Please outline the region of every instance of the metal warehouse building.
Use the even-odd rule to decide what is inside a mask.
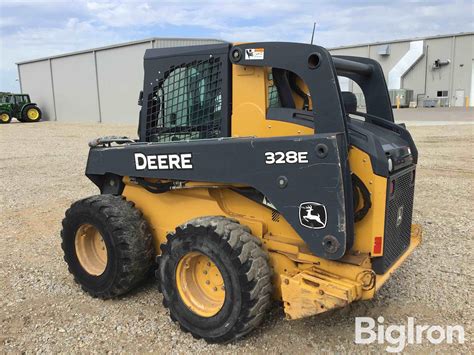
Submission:
[[[334,48],[329,51],[334,55],[347,55],[367,57],[377,60],[382,66],[388,86],[390,90],[394,105],[397,94],[401,100],[402,106],[408,106],[410,102],[418,107],[425,106],[461,107],[467,105],[474,106],[474,32],[446,35],[364,44]],[[341,89],[352,91],[356,94],[362,92],[354,83],[347,80],[341,80]],[[362,96],[358,95],[358,103],[364,105]]]
[[[224,41],[207,39],[153,38],[143,40],[17,63],[21,91],[30,94],[33,101],[37,102],[42,109],[46,120],[56,120],[68,122],[137,122],[139,108],[137,102],[139,92],[142,88],[143,76],[143,57],[146,49],[217,43]],[[474,77],[473,52],[474,32],[373,43],[334,48],[330,50],[331,54],[370,57],[381,63],[392,98],[393,105],[397,101],[403,106],[474,106]],[[341,89],[356,92],[360,106],[364,106],[363,98],[356,84],[341,78]]]
[[[138,96],[143,84],[143,58],[146,49],[220,43],[224,41],[209,39],[156,38],[143,40],[87,50],[17,63],[21,92],[30,94],[32,100],[41,107],[45,120],[69,122],[137,122],[139,109],[137,104]]]

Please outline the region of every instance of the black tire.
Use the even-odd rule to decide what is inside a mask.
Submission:
[[[21,116],[22,116],[20,120],[18,121],[26,123],[33,122],[37,122],[41,120],[42,116],[42,112],[37,105],[31,105],[26,107],[22,110]],[[39,115],[38,118],[34,119],[30,119],[28,116],[28,112],[30,109],[34,109],[38,111]]]
[[[12,116],[7,112],[0,112],[0,124],[7,124],[11,122],[12,118]],[[6,117],[8,118],[5,118]]]
[[[223,217],[213,216],[194,219],[177,228],[175,233],[168,235],[168,242],[162,245],[162,254],[159,259],[159,267],[156,273],[163,296],[163,305],[169,309],[172,320],[178,322],[183,330],[189,332],[196,338],[202,338],[211,343],[220,343],[232,341],[247,334],[260,324],[271,302],[272,286],[272,273],[268,261],[268,255],[261,247],[261,241],[252,235],[249,228],[240,224],[236,221]],[[176,279],[176,268],[181,258],[192,251],[201,253],[210,258],[222,274],[225,290],[225,298],[221,309],[213,317],[202,317],[192,311],[184,303],[177,288]]]
[[[61,245],[64,252],[64,259],[68,265],[69,270],[74,276],[75,281],[81,285],[82,289],[94,297],[105,299],[112,298],[126,293],[135,287],[148,276],[153,263],[154,252],[150,230],[140,211],[134,207],[133,203],[125,200],[124,196],[104,195],[97,195],[74,202],[67,211],[62,223],[63,228],[61,232],[62,243]],[[81,226],[89,223],[99,231],[106,246],[107,260],[104,272],[99,275],[90,274],[80,263],[76,249],[76,233]]]

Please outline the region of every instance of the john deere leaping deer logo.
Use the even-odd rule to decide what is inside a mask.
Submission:
[[[299,211],[300,223],[304,226],[308,228],[315,229],[320,229],[325,228],[327,220],[327,215],[325,206],[322,204],[314,202],[305,202],[300,204]]]

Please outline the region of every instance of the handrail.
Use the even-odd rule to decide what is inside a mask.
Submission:
[[[366,76],[370,76],[372,74],[373,70],[373,69],[372,65],[368,64],[361,63],[340,58],[335,57],[331,58],[333,59],[334,64],[337,71],[350,72],[355,73]]]

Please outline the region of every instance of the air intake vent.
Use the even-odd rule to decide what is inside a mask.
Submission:
[[[377,51],[380,56],[389,56],[390,54],[390,45],[388,44],[378,45]]]
[[[272,211],[272,220],[275,222],[279,222],[280,220],[280,216],[279,212],[275,211]]]

